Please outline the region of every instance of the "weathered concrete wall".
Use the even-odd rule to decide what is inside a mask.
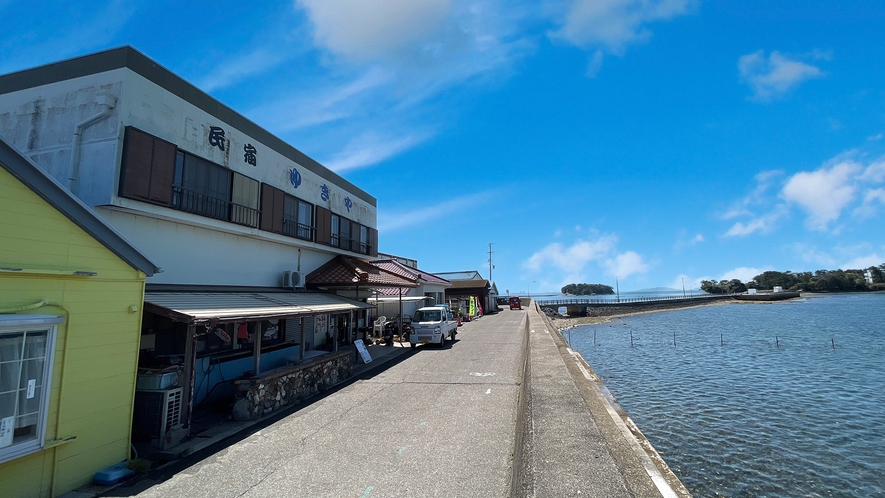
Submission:
[[[236,381],[241,396],[235,404],[231,416],[236,420],[253,420],[278,410],[283,407],[299,402],[331,387],[352,376],[352,351],[333,354],[330,358],[320,358],[295,367],[284,367],[269,372],[261,380],[244,380]]]

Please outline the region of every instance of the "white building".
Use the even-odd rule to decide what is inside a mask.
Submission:
[[[124,47],[0,76],[0,133],[165,270],[147,279],[139,367],[155,367],[183,361],[181,386],[185,387],[185,404],[229,393],[234,388],[223,381],[305,361],[305,354],[323,346],[333,351],[352,340],[351,331],[365,327],[369,306],[362,301],[373,293],[369,285],[358,289],[355,301],[334,294],[305,291],[305,276],[341,254],[369,260],[377,255],[376,199],[311,158],[130,47]]]

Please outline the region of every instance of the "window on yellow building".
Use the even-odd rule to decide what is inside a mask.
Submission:
[[[0,315],[0,463],[41,449],[44,443],[53,356],[57,324],[62,322],[62,317],[42,315]]]

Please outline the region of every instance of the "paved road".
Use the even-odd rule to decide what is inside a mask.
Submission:
[[[508,496],[510,492],[518,396],[521,382],[526,312],[506,311],[468,323],[459,329],[458,340],[442,349],[422,346],[404,360],[373,377],[358,381],[304,408],[253,435],[201,461],[137,495],[144,497],[207,497],[324,496],[347,497],[431,496]]]

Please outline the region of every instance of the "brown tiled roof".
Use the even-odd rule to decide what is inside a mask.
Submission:
[[[402,287],[417,287],[416,280],[405,278],[392,272],[369,263],[358,259],[339,255],[306,276],[306,283],[320,287],[353,287],[357,286],[369,288]]]
[[[429,283],[446,285],[450,283],[449,281],[416,268],[409,267],[395,260],[377,260],[372,262],[375,265],[392,272],[410,279],[417,279],[419,278]]]

